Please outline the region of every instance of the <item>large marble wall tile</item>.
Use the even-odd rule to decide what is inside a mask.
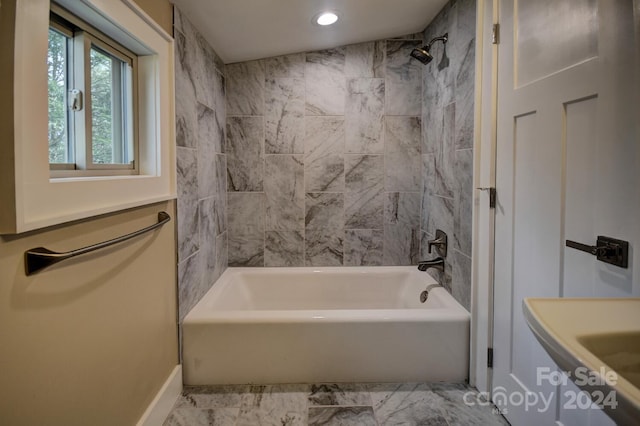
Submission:
[[[270,154],[300,154],[304,152],[304,131],[305,85],[304,78],[278,78],[276,79],[267,79],[265,85],[265,153]]]
[[[436,168],[434,193],[443,197],[449,198],[453,198],[456,183],[455,170],[455,125],[456,103],[451,103],[444,108],[443,115],[443,131],[442,140],[436,152]]]
[[[219,122],[223,123],[222,127],[224,131],[224,124],[226,121],[227,112],[226,103],[226,80],[222,72],[213,72],[209,75],[213,82],[214,98],[214,109]],[[218,152],[224,152],[224,142],[222,145],[222,150]]]
[[[426,237],[434,237],[431,235],[427,234],[427,227],[429,216],[430,200],[431,196],[427,195],[423,195],[421,198],[421,219],[420,223],[421,237],[421,258],[425,259],[426,245],[423,250],[422,243],[426,243]]]
[[[216,183],[217,187],[216,192],[218,194],[226,194],[228,186],[227,179],[228,175],[227,170],[227,155],[221,154],[216,154]]]
[[[265,160],[265,175],[264,188],[266,200],[266,229],[282,231],[300,231],[304,229],[304,167],[302,155],[266,155]]]
[[[454,220],[454,248],[471,257],[472,249],[472,223],[471,219],[472,215],[473,179],[473,150],[469,149],[456,151],[456,159],[455,166],[457,181],[457,185],[455,193]]]
[[[444,121],[443,115],[444,113],[442,105],[439,105],[440,100],[437,98],[432,101],[425,101],[425,108],[423,108],[422,119],[422,153],[424,154],[440,152],[440,147],[442,142]],[[426,83],[427,87],[430,83]]]
[[[383,181],[383,173],[384,157],[380,155],[347,155],[345,159],[345,179],[346,183],[345,200],[345,229],[381,229],[383,220],[382,212],[384,204]]]
[[[203,268],[201,262],[200,253],[198,252],[178,264],[178,283],[179,321],[181,322],[189,311],[198,302],[200,298],[206,291],[202,291],[202,284]]]
[[[215,106],[215,96],[214,81],[211,77],[211,74],[214,74],[216,69],[216,55],[202,35],[195,33],[196,53],[196,63],[194,80],[196,91],[196,96],[198,101],[212,108]]]
[[[345,71],[345,48],[337,48],[333,49],[313,52],[306,54],[306,65],[305,69],[306,89],[306,115],[343,115],[345,110],[345,92],[346,88]]]
[[[477,0],[456,0],[457,13],[456,22],[457,31],[456,33],[461,47],[465,50],[465,46],[469,40],[474,40],[476,32],[476,6]]]
[[[232,267],[260,267],[264,266],[264,243],[265,245],[264,233],[259,234],[241,235],[235,235],[230,232],[228,242],[228,264]]]
[[[226,68],[226,66],[222,59],[212,48],[212,51],[214,55],[214,60],[216,68],[216,69],[219,73],[224,75]]]
[[[384,229],[383,262],[386,265],[411,265],[415,264],[419,261],[420,247],[420,203],[421,193],[387,193],[385,198],[384,215]]]
[[[324,229],[337,230],[344,229],[344,195],[341,193],[307,193],[305,199],[305,228],[308,230],[320,230]]]
[[[262,117],[227,117],[227,134],[226,147],[227,157],[228,191],[263,191],[264,163],[264,125]]]
[[[262,193],[228,193],[228,228],[231,235],[248,234],[254,234],[263,233],[265,229],[265,195]]]
[[[216,230],[214,210],[215,197],[210,197],[199,201],[199,233],[200,247],[199,256],[200,254],[203,270],[203,285],[208,286],[213,285],[213,280],[216,275],[216,239],[217,235]]]
[[[265,214],[263,193],[228,193],[228,258],[229,266],[264,266],[264,220]]]
[[[433,194],[435,186],[436,163],[436,158],[434,154],[422,154],[422,192],[426,195]]]
[[[218,235],[227,230],[227,194],[226,190],[227,186],[227,176],[226,155],[216,154],[215,163],[216,176],[215,176],[217,188],[214,198],[214,217],[217,235]]]
[[[362,78],[348,80],[345,117],[346,137],[346,152],[353,153],[370,153],[378,154],[384,153],[383,125],[385,84],[384,79]]]
[[[455,250],[453,252],[451,289],[453,297],[470,312],[471,300],[471,258]]]
[[[217,280],[220,276],[226,269],[228,265],[228,232],[224,232],[216,237],[216,275],[215,280]]]
[[[318,229],[307,230],[305,234],[305,266],[343,266],[343,245],[345,230]]]
[[[385,144],[386,148],[385,165],[385,189],[390,192],[403,191],[421,191],[421,162],[420,147],[421,139],[420,132],[421,128],[420,117],[392,117],[386,116],[385,121]]]
[[[198,198],[202,199],[213,196],[216,192],[217,188],[216,179],[216,159],[214,134],[216,125],[214,112],[208,107],[202,104],[198,103],[198,156],[197,160],[198,164],[197,170],[198,176]]]
[[[270,267],[283,267],[304,266],[304,240],[303,231],[281,230],[283,231],[269,231],[265,232],[265,251],[264,258],[265,266]]]
[[[228,206],[228,252],[229,266],[264,266],[264,245],[265,241],[264,228],[264,193],[229,193]]]
[[[340,117],[307,117],[305,121],[306,132],[305,137],[305,188],[306,192],[344,191],[344,154],[345,136],[344,119]]]
[[[204,51],[206,58],[205,62],[206,66],[204,70],[206,75],[210,76],[215,71],[221,73],[225,73],[225,64],[212,47],[208,43],[205,38],[201,35],[199,35],[198,41],[201,45],[201,47]],[[212,81],[210,80],[206,83],[210,85]],[[211,87],[209,85],[209,90]]]
[[[189,73],[194,86],[196,99],[200,102],[210,107],[213,107],[213,87],[209,74],[216,70],[216,54],[197,30],[184,15],[179,15],[180,17],[178,21],[181,28],[175,34],[184,36],[187,55],[185,61],[189,68]],[[177,94],[181,93],[176,91]]]
[[[376,42],[365,42],[346,46],[345,67],[345,74],[347,78],[372,78],[376,77],[375,73],[376,47]]]
[[[344,250],[344,266],[379,266],[383,264],[383,230],[379,229],[349,229],[345,231]]]
[[[436,229],[440,229],[452,237],[454,230],[454,201],[455,200],[434,195],[428,197],[428,201],[427,203],[429,207],[425,213],[427,225],[426,232],[434,236]]]
[[[344,218],[344,197],[342,193],[307,193],[305,201],[306,206],[305,223],[306,227],[305,238],[305,266],[338,266],[343,264]]]
[[[264,112],[264,90],[265,74],[264,63],[262,60],[237,63],[226,65],[225,70],[227,89],[227,113],[229,116],[234,115],[262,115]]]
[[[385,78],[386,70],[385,66],[386,60],[386,41],[384,40],[375,41],[374,50],[373,66],[374,72],[374,78]]]
[[[385,224],[406,224],[412,226],[418,226],[420,219],[420,207],[421,193],[402,193],[396,192],[394,193],[387,193],[384,202],[384,220]]]
[[[198,250],[199,246],[198,235],[198,191],[196,150],[187,148],[177,147],[177,175],[178,197],[177,207],[178,245],[178,257],[180,261],[184,260]]]
[[[428,221],[428,213],[430,196],[434,194],[435,182],[435,155],[433,154],[422,155],[422,175],[423,181],[421,203],[421,221],[420,226],[425,232],[428,228],[427,219]]]
[[[386,114],[391,115],[403,115],[420,116],[422,109],[422,71],[423,65],[418,61],[410,57],[410,54],[413,49],[421,46],[422,42],[418,40],[397,41],[391,40],[386,40],[386,65],[385,76],[386,80],[385,87],[386,99],[385,106]]]
[[[185,36],[182,33],[176,32],[175,43],[175,88],[176,96],[175,98],[176,142],[178,146],[195,148],[197,145],[197,106],[194,84],[191,77],[191,65],[193,53],[190,54]]]
[[[283,78],[304,78],[305,62],[305,54],[303,53],[294,54],[269,58],[264,60],[265,64],[266,79]]]
[[[464,52],[464,57],[456,77],[456,87],[455,98],[456,106],[455,129],[455,143],[456,149],[473,148],[474,118],[474,93],[475,37],[468,42]]]
[[[411,265],[415,264],[419,261],[420,249],[420,203],[421,193],[386,193],[384,212],[384,229],[383,262],[386,265]]]
[[[224,137],[224,131],[225,123],[222,119],[219,113],[208,107],[199,103],[197,104],[198,118],[198,134],[199,149],[217,153],[223,152],[223,146],[225,142]]]

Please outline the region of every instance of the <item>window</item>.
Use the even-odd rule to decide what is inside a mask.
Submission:
[[[135,86],[137,67],[137,56],[62,8],[52,5],[49,32],[47,57],[48,79],[48,129],[50,170],[53,177],[85,175],[137,174],[136,157],[136,95]]]
[[[5,133],[0,148],[0,234],[19,233],[176,198],[174,86],[174,61],[173,38],[131,0],[55,0],[55,4],[49,1],[9,0],[10,9],[0,2],[2,54],[0,69],[0,97],[0,122]]]

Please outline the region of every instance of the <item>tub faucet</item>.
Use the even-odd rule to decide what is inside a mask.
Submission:
[[[433,268],[438,270],[442,272],[444,272],[444,260],[441,256],[431,260],[423,261],[418,263],[418,269],[421,271],[425,271],[430,268]]]

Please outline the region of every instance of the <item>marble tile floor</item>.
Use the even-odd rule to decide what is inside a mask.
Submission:
[[[400,383],[396,384],[313,384],[267,385],[199,386],[186,387],[163,426],[205,426],[209,425],[248,426],[262,425],[275,426],[322,425],[370,425],[374,426],[402,425],[485,426],[510,424],[495,412],[492,405],[479,405],[477,391],[467,384],[443,383]]]

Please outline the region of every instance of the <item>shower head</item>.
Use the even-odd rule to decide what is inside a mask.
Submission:
[[[432,45],[437,41],[442,41],[445,45],[448,40],[448,33],[445,33],[443,36],[437,37],[431,40],[427,45],[420,48],[416,48],[412,50],[410,56],[418,60],[425,65],[432,61],[433,57],[429,51]]]
[[[433,57],[426,48],[426,45],[425,47],[413,49],[410,55],[410,56],[426,65],[427,64],[433,60]]]

